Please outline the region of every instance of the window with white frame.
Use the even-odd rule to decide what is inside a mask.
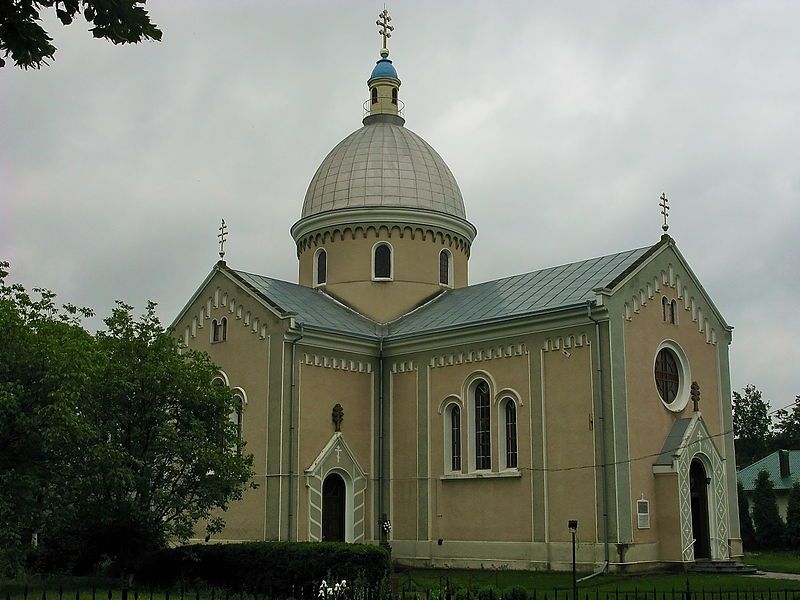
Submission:
[[[445,472],[459,472],[462,470],[461,409],[459,405],[454,402],[447,406],[445,410],[444,428],[445,454]]]
[[[473,391],[474,429],[475,470],[491,470],[491,403],[489,383],[481,378],[474,384]]]
[[[637,501],[637,529],[650,529],[650,520],[649,501],[643,498]]]
[[[234,394],[234,405],[228,419],[235,425],[238,440],[242,440],[243,415],[244,399],[242,395],[238,390]]]
[[[517,421],[517,405],[513,398],[509,397],[505,397],[500,403],[499,421],[502,425],[501,431],[500,448],[501,468],[508,469],[516,469],[518,465]]]
[[[372,280],[391,280],[393,276],[393,266],[392,249],[391,245],[385,242],[378,242],[373,248],[373,258],[372,263],[373,273]]]
[[[327,282],[327,253],[325,249],[321,248],[315,252],[314,259],[314,285],[317,286],[325,285]]]

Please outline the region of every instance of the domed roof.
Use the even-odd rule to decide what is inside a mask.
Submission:
[[[371,122],[346,137],[328,155],[317,170],[308,188],[302,210],[302,218],[321,213],[342,209],[368,207],[414,208],[438,212],[466,219],[465,209],[461,193],[453,175],[438,153],[423,139],[402,125],[386,122]]]
[[[381,58],[376,64],[371,74],[370,79],[381,77],[389,77],[398,79],[398,75],[396,70],[392,63],[392,61],[387,58]]]

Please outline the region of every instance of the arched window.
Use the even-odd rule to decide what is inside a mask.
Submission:
[[[327,281],[327,253],[325,249],[319,249],[315,254],[315,265],[314,270],[315,276],[314,285],[324,285]]]
[[[662,320],[665,322],[669,321],[668,320],[668,306],[669,302],[666,296],[662,296]]]
[[[677,324],[677,301],[673,299],[669,304],[670,309],[669,312],[669,322],[673,324]]]
[[[453,471],[461,471],[461,416],[459,406],[453,404],[450,411],[450,469]]]
[[[376,87],[371,88],[371,103],[375,105],[378,101],[378,91]]]
[[[235,402],[233,409],[229,415],[229,419],[236,427],[238,441],[242,439],[243,411],[244,399],[237,391],[234,395]]]
[[[212,343],[220,341],[219,339],[220,333],[220,329],[218,321],[215,318],[211,323],[211,327],[210,331],[211,335],[211,341]]]
[[[484,380],[479,380],[475,386],[474,391],[474,407],[475,439],[475,466],[476,470],[487,470],[491,469],[491,452],[490,401],[489,384]]]
[[[509,469],[517,468],[518,464],[517,431],[517,410],[515,401],[510,398],[506,398],[501,405],[502,412],[501,417],[504,424],[503,438],[504,446],[504,468]]]
[[[674,353],[668,348],[662,348],[657,354],[655,363],[654,374],[656,385],[659,393],[664,403],[670,404],[676,399],[680,385],[680,379],[677,359]]]
[[[392,88],[392,104],[393,104],[397,105],[398,101],[398,89],[396,88]]]
[[[662,317],[664,322],[672,324],[677,324],[677,301],[673,299],[674,300],[669,300],[666,296],[662,296]]]
[[[392,278],[392,249],[390,245],[386,243],[379,243],[374,247],[373,254],[373,279],[380,279],[384,280]]]
[[[451,265],[451,257],[449,251],[444,249],[440,252],[439,259],[439,283],[447,286],[451,285],[450,277]]]

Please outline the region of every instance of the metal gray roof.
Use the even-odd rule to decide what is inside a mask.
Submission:
[[[431,301],[388,325],[388,340],[478,324],[490,321],[498,321],[547,312],[580,305],[594,298],[593,289],[606,285],[630,268],[652,248],[645,247],[496,280],[444,292]],[[296,313],[296,319],[307,326],[343,334],[378,339],[379,325],[342,304],[320,290],[241,271],[231,271],[263,297],[283,311]]]
[[[651,246],[549,268],[444,292],[425,305],[389,324],[389,338],[439,330],[445,330],[493,320],[501,320],[556,310],[582,304],[594,298],[593,289],[607,285],[644,255]]]
[[[794,482],[800,482],[800,450],[789,450],[789,463],[790,473],[789,477],[781,478],[780,473],[780,465],[777,451],[757,461],[751,465],[740,470],[737,474],[737,478],[742,484],[746,491],[753,491],[759,471],[766,470],[769,474],[775,490],[790,490]]]
[[[654,464],[661,465],[671,466],[673,461],[673,457],[681,446],[685,434],[688,427],[691,422],[691,418],[684,418],[675,421],[672,426],[666,438],[661,451]]]
[[[236,270],[231,271],[265,298],[284,312],[294,312],[299,322],[312,327],[339,333],[377,338],[376,323],[338,302],[319,290],[280,280]]]
[[[465,209],[461,193],[452,173],[442,158],[427,142],[404,126],[385,122],[372,122],[350,134],[335,147],[323,161],[313,177],[306,194],[302,211],[303,218],[320,213],[340,209],[370,206],[419,208],[448,214],[465,219]]]

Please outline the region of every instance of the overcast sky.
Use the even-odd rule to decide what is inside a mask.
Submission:
[[[800,2],[416,2],[405,0],[388,3],[396,30],[389,49],[401,79],[408,127],[429,141],[448,163],[460,185],[470,220],[479,228],[469,267],[472,283],[651,244],[661,235],[658,196],[666,190],[672,205],[670,233],[724,316],[735,328],[731,351],[733,389],[755,383],[776,408],[790,403],[799,392],[800,225]],[[374,22],[383,2],[150,1],[147,6],[164,33],[163,42],[118,47],[91,37],[81,19],[65,29],[49,14],[44,21],[58,49],[55,62],[39,71],[22,71],[10,65],[0,71],[0,257],[11,261],[12,280],[55,290],[63,300],[93,307],[104,317],[118,298],[139,307],[153,298],[165,323],[170,323],[217,260],[217,229],[221,216],[229,223],[228,264],[237,268],[296,282],[296,255],[288,229],[298,219],[307,185],[328,150],[360,125],[367,80],[380,46]]]

